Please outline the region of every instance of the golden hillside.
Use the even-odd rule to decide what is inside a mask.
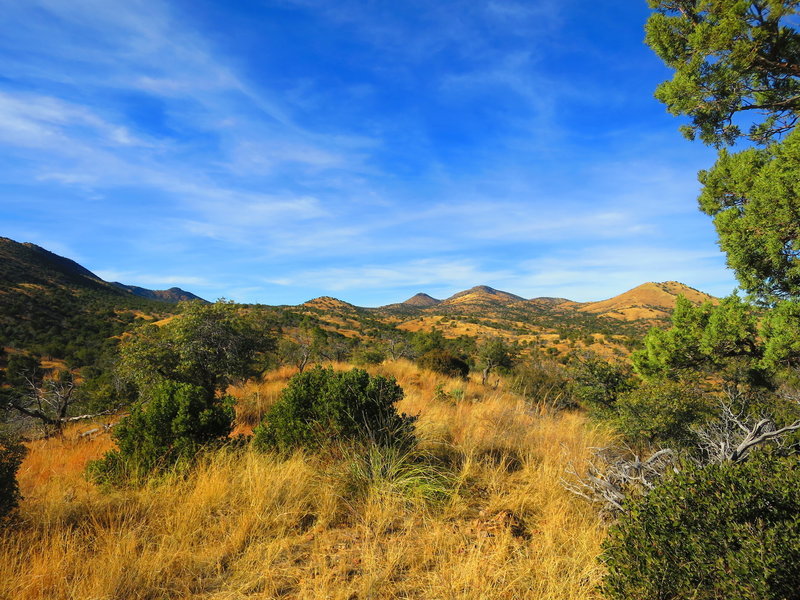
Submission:
[[[664,320],[670,317],[678,296],[682,295],[692,302],[698,304],[708,301],[717,301],[714,297],[675,281],[660,282],[648,282],[612,298],[596,302],[585,303],[579,306],[576,310],[625,321],[644,320]]]
[[[524,301],[524,298],[513,294],[495,289],[484,285],[480,285],[455,294],[440,303],[443,306],[458,305],[467,305],[471,304],[475,305],[494,304],[509,304]]]
[[[550,411],[507,390],[439,376],[399,360],[370,369],[375,373],[394,376],[406,392],[398,409],[415,415],[423,450],[438,466],[431,484],[401,455],[344,448],[328,454],[280,455],[233,447],[211,451],[188,476],[166,476],[140,488],[101,489],[83,477],[84,466],[114,445],[107,433],[85,439],[77,435],[90,424],[59,438],[33,442],[19,474],[24,499],[20,508],[21,526],[0,532],[0,599],[45,600],[105,598],[226,600],[239,599],[374,599],[515,598],[533,600],[597,600],[602,567],[596,560],[606,529],[590,505],[565,490],[560,482],[569,463],[585,464],[591,447],[608,444],[611,434],[579,413]],[[293,372],[285,368],[231,390],[239,399],[236,416],[255,423]],[[426,485],[438,485],[442,495],[427,497]]]

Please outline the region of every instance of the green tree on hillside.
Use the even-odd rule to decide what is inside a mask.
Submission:
[[[481,368],[481,382],[485,385],[490,373],[498,369],[505,370],[511,369],[514,365],[518,353],[501,338],[491,338],[483,343],[479,348],[478,353],[478,358]]]
[[[144,391],[165,380],[180,382],[202,387],[210,394],[223,393],[232,381],[252,375],[256,353],[271,350],[274,344],[270,322],[261,319],[256,312],[244,313],[241,308],[230,302],[220,301],[213,304],[194,302],[181,303],[181,314],[163,325],[147,324],[134,331],[132,335],[122,343],[120,350],[119,372],[123,379],[131,381]]]
[[[731,382],[743,382],[758,377],[759,362],[763,350],[757,336],[757,322],[753,307],[734,295],[724,299],[716,306],[709,301],[697,306],[682,296],[678,297],[672,317],[672,327],[666,330],[654,328],[645,336],[643,349],[633,353],[632,362],[637,372],[646,378],[666,378],[677,380],[693,374],[722,376]]]
[[[181,461],[189,465],[200,449],[210,444],[222,442],[231,433],[234,418],[233,397],[216,398],[202,387],[166,380],[155,385],[147,397],[134,404],[129,415],[122,420],[114,431],[113,436],[118,445],[118,449],[110,451],[101,459],[90,464],[88,472],[98,480],[111,483],[124,483],[130,480],[140,480],[153,472],[162,471]]]
[[[24,445],[17,440],[0,425],[0,529],[6,519],[16,508],[21,496],[16,478],[16,474],[27,451]]]
[[[403,391],[393,378],[371,375],[359,368],[344,372],[318,367],[295,375],[255,431],[254,444],[261,449],[291,450],[297,448],[318,448],[334,441],[371,440],[381,444],[402,444],[413,440],[414,418],[398,413],[395,404],[403,398]]]
[[[674,114],[688,115],[692,123],[682,129],[686,135],[720,147],[744,137],[767,148],[745,150],[736,154],[721,153],[716,166],[702,174],[701,209],[713,216],[723,249],[743,288],[766,303],[800,299],[798,161],[797,132],[792,131],[800,114],[800,36],[797,31],[799,0],[649,0],[655,11],[647,23],[647,42],[675,73],[672,80],[659,86],[656,94]],[[708,599],[735,598],[758,600],[798,598],[800,547],[800,502],[795,481],[800,470],[796,445],[787,444],[778,452],[752,454],[751,449],[800,430],[800,420],[778,430],[769,418],[750,425],[733,412],[723,410],[715,431],[695,432],[705,439],[706,463],[669,477],[637,500],[629,501],[618,523],[610,530],[604,555],[607,571],[603,587],[608,598]],[[728,298],[719,308],[695,313],[684,306],[671,331],[649,336],[644,353],[637,355],[637,368],[648,375],[668,374],[683,366],[679,342],[685,342],[692,356],[716,370],[731,360],[751,361],[761,353],[761,366],[792,365],[796,359],[799,310],[795,302],[779,304],[765,319],[762,329],[764,345],[755,337],[755,320],[739,302]],[[744,113],[752,120],[746,134],[736,118]]]

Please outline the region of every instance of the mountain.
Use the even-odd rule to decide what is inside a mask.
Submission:
[[[196,297],[179,289],[156,291],[107,282],[76,262],[30,243],[20,243],[5,237],[0,238],[0,346],[62,361],[73,367],[97,364],[123,332],[140,320],[162,318],[174,312],[171,304],[184,297]]]
[[[73,260],[58,255],[32,243],[20,243],[5,237],[0,237],[0,292],[21,291],[37,286],[44,287],[56,287],[73,290],[85,289],[120,298],[132,296],[162,302],[175,303],[182,300],[202,300],[202,298],[176,287],[165,290],[153,290],[115,282],[107,282]]]
[[[273,307],[276,321],[290,328],[307,319],[331,333],[371,340],[383,345],[400,330],[409,332],[437,330],[450,339],[465,336],[473,338],[501,337],[525,347],[560,354],[588,349],[610,356],[625,356],[651,326],[667,326],[677,298],[681,294],[693,302],[716,301],[712,296],[674,281],[648,282],[608,299],[591,302],[578,302],[563,298],[543,297],[529,299],[481,284],[441,300],[421,292],[402,302],[377,308],[362,308],[326,295],[295,306]],[[90,364],[110,338],[115,338],[138,319],[156,320],[176,314],[170,303],[199,297],[176,287],[161,291],[105,281],[76,262],[31,244],[22,244],[0,237],[0,337],[10,347],[71,360],[76,364]]]
[[[0,237],[0,291],[8,293],[11,289],[22,289],[33,286],[49,286],[86,288],[118,295],[122,293],[93,273],[72,260],[53,253],[32,243],[19,243],[4,237]]]
[[[172,287],[166,290],[152,290],[136,286],[128,285],[117,282],[112,282],[112,285],[140,297],[163,302],[176,303],[182,301],[198,300],[203,302],[207,301],[192,293],[177,287]]]
[[[442,302],[441,300],[436,299],[425,293],[418,293],[401,303],[403,306],[423,308],[434,306]]]
[[[665,282],[648,282],[609,299],[595,302],[583,303],[576,309],[581,312],[596,314],[624,321],[644,320],[648,321],[668,319],[674,308],[678,295],[682,295],[695,304],[700,304],[706,301],[717,301],[714,297],[678,282],[674,281]]]
[[[300,305],[300,307],[312,309],[316,311],[343,311],[348,312],[357,310],[358,307],[333,297],[327,296],[321,296],[307,301]]]
[[[471,304],[475,305],[492,304],[510,304],[526,300],[519,296],[483,285],[480,285],[457,293],[442,301],[441,305],[460,305]]]

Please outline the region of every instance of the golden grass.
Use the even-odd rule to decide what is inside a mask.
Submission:
[[[558,482],[568,461],[583,462],[587,447],[604,444],[610,434],[590,425],[580,413],[553,414],[503,390],[444,378],[401,361],[374,367],[373,372],[394,375],[407,392],[399,409],[417,415],[422,448],[450,473],[450,495],[440,503],[413,502],[378,485],[357,496],[347,486],[348,453],[283,457],[243,450],[222,450],[209,454],[189,476],[163,478],[139,489],[101,490],[81,477],[84,464],[111,446],[107,435],[86,442],[72,438],[35,442],[19,474],[24,495],[18,526],[0,535],[0,598],[11,600],[196,598],[222,600],[245,598],[351,599],[384,598],[456,599],[592,599],[601,573],[595,560],[605,530],[591,509],[565,491]],[[293,371],[284,368],[233,390],[242,400],[241,412],[250,424],[274,397]]]

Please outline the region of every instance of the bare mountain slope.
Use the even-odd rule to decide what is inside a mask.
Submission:
[[[675,305],[678,295],[682,295],[692,302],[699,304],[708,300],[717,301],[713,297],[676,281],[658,282],[645,283],[619,295],[606,300],[581,304],[576,310],[625,321],[646,320],[661,320],[669,318]]]

